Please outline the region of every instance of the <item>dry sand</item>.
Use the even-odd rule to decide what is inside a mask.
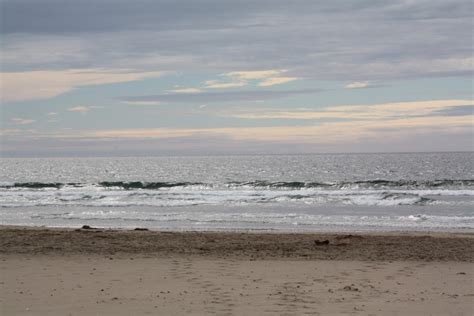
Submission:
[[[1,273],[1,315],[273,315],[334,315],[345,314],[368,315],[474,315],[474,236],[470,234],[422,234],[418,233],[392,234],[259,234],[237,233],[176,233],[141,231],[81,230],[2,227],[0,231]]]

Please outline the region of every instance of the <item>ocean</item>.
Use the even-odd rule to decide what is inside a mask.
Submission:
[[[328,154],[306,155],[176,157],[92,158],[0,158],[0,207],[2,224],[57,227],[79,227],[83,225],[110,228],[144,228],[164,230],[217,230],[306,232],[323,231],[436,231],[465,232],[474,230],[474,153],[403,153],[399,154]]]

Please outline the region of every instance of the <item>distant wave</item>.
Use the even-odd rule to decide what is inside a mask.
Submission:
[[[228,185],[262,187],[279,188],[287,188],[291,189],[306,188],[331,188],[335,189],[348,188],[404,188],[408,187],[413,188],[434,188],[448,186],[454,186],[469,187],[474,186],[474,179],[463,179],[457,180],[447,179],[428,181],[402,180],[390,180],[374,179],[376,180],[352,181],[317,182],[273,182],[263,181],[241,182],[229,182]]]
[[[19,189],[23,188],[28,189],[60,189],[64,187],[80,187],[91,186],[129,190],[143,189],[150,190],[155,190],[178,187],[189,187],[196,186],[212,188],[220,187],[233,188],[258,188],[289,189],[293,190],[298,189],[312,188],[331,189],[389,189],[406,188],[410,189],[421,188],[441,188],[448,187],[469,188],[474,187],[474,179],[445,179],[428,181],[404,180],[392,180],[374,179],[376,180],[352,181],[314,182],[306,182],[292,181],[286,182],[254,181],[244,182],[234,181],[223,183],[179,182],[151,182],[133,181],[129,182],[123,181],[104,181],[92,184],[84,183],[33,182],[16,182],[10,183],[6,182],[0,183],[0,188],[5,189]]]
[[[52,188],[56,188],[58,189],[66,185],[76,185],[73,183],[52,183],[32,182],[24,182],[20,183],[1,183],[0,188],[6,188],[4,189],[15,188],[28,188],[33,189]]]
[[[165,188],[178,187],[183,187],[195,185],[203,185],[203,183],[183,182],[141,182],[137,181],[133,182],[124,182],[120,181],[116,182],[110,182],[107,181],[103,182],[99,182],[99,185],[105,187],[116,187],[126,189],[126,190],[131,189],[145,189],[149,190]]]

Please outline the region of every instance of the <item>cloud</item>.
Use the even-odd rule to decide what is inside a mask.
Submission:
[[[164,128],[144,129],[101,130],[63,135],[61,137],[77,138],[104,139],[161,139],[191,137],[207,138],[212,137],[226,137],[239,141],[258,141],[276,143],[282,143],[333,144],[353,142],[363,142],[373,140],[380,141],[384,140],[405,138],[411,135],[437,133],[467,133],[472,132],[472,117],[461,116],[463,117],[441,117],[394,119],[385,121],[343,122],[328,122],[313,126],[288,126],[254,127],[211,128],[191,129]]]
[[[190,93],[171,93],[155,95],[141,96],[131,96],[120,99],[125,102],[135,104],[155,102],[160,103],[204,103],[219,102],[242,101],[253,101],[262,100],[283,98],[296,95],[311,94],[318,93],[322,91],[321,89],[300,89],[296,90],[283,90],[276,91],[262,90],[214,92]]]
[[[2,141],[2,145],[3,145],[3,141],[7,141],[9,137],[25,137],[23,136],[32,137],[39,136],[43,138],[48,137],[45,135],[41,135],[38,131],[34,129],[17,128],[5,129],[1,129],[0,127],[0,136],[5,137]],[[1,149],[0,152],[2,151]]]
[[[59,113],[55,112],[50,112],[46,114],[47,118],[48,118],[47,122],[50,123],[55,123],[60,121],[59,117]]]
[[[262,87],[266,87],[270,86],[277,85],[290,82],[296,80],[300,79],[296,77],[275,77],[273,78],[268,78],[261,81],[258,85],[258,86]]]
[[[6,137],[4,143],[10,144],[2,150],[13,153],[28,152],[33,156],[49,147],[55,153],[58,142],[67,144],[69,152],[79,152],[90,153],[91,148],[102,149],[119,145],[123,153],[149,152],[144,144],[153,144],[163,152],[195,153],[214,152],[244,152],[251,147],[253,152],[280,152],[284,148],[291,152],[357,151],[458,150],[469,150],[472,144],[472,134],[474,130],[472,123],[474,115],[466,113],[467,105],[459,105],[467,100],[441,100],[426,102],[411,102],[389,103],[377,105],[354,105],[361,112],[369,112],[378,107],[380,111],[372,117],[367,115],[362,119],[346,121],[322,121],[291,125],[286,122],[282,126],[222,127],[194,128],[147,128],[79,130],[67,129],[58,130],[52,133],[39,133],[35,131],[15,129],[0,131]],[[421,116],[414,116],[399,115],[411,108],[418,114],[426,114]],[[395,109],[390,115],[384,116],[389,108]],[[341,114],[348,105],[335,112]],[[196,147],[197,144],[208,144],[203,147]]]
[[[145,78],[162,76],[162,72],[136,72],[128,70],[113,71],[98,69],[93,69],[77,70],[49,71],[8,72],[0,73],[2,81],[2,101],[7,102],[22,101],[36,99],[45,99],[54,97],[72,90],[77,87],[126,82],[140,80]]]
[[[200,93],[204,90],[197,88],[177,88],[175,89],[169,90],[170,92],[179,93]]]
[[[126,100],[128,101],[123,101],[124,103],[132,105],[136,105],[141,106],[139,105],[148,106],[152,106],[161,105],[162,103],[162,102],[150,100],[151,101],[143,101],[135,100],[137,101],[130,100]]]
[[[86,113],[90,111],[90,108],[89,107],[81,106],[78,106],[70,108],[67,110],[71,112]]]
[[[293,79],[338,80],[339,87],[369,88],[382,80],[450,76],[448,85],[463,84],[473,75],[472,38],[472,0],[407,0],[321,1],[250,0],[234,1],[208,0],[201,1],[135,0],[91,0],[71,1],[49,0],[0,0],[2,13],[0,21],[2,66],[2,102],[50,98],[83,86],[139,80],[169,72],[191,74],[191,80],[198,78],[213,79],[191,88],[175,87],[174,91],[141,92],[135,89],[153,89],[148,85],[134,85],[122,100],[135,105],[153,105],[171,103],[189,103],[193,110],[202,104],[229,106],[224,102],[279,100],[292,96],[313,96],[315,90],[294,90]],[[223,107],[214,106],[211,111],[189,111],[191,119],[183,121],[176,115],[167,120],[147,121],[142,112],[119,107],[116,120],[103,126],[111,128],[119,126],[134,127],[173,126],[209,126],[229,124],[270,126],[294,123],[292,135],[296,143],[298,132],[309,135],[303,128],[310,124],[337,123],[330,120],[365,122],[369,126],[386,135],[400,135],[403,131],[388,132],[388,128],[398,128],[394,120],[432,119],[437,122],[443,117],[452,122],[470,117],[468,103],[449,106],[434,107],[410,104],[408,109],[392,104],[385,106],[360,105],[332,106],[324,109],[298,110],[289,105],[287,110],[267,108],[267,101],[251,110],[228,113],[234,117],[226,119],[206,117]],[[6,104],[5,120],[13,126],[9,119],[24,116],[26,104]],[[462,94],[454,88],[442,94],[450,98],[459,98]],[[432,90],[417,91],[416,98],[431,98]],[[91,123],[81,119],[81,124],[65,123],[83,129],[91,128]],[[314,101],[321,104],[323,98],[346,99],[329,93]],[[165,111],[176,113],[183,108],[149,109],[154,112]],[[446,132],[465,128],[458,124],[443,127]],[[436,131],[432,126],[419,126],[424,131]],[[434,80],[426,83],[432,87],[438,86],[440,81]],[[392,127],[379,126],[382,120],[390,123]],[[62,104],[82,105],[77,100]],[[100,98],[117,91],[107,90]],[[273,87],[293,90],[271,91]],[[215,73],[223,75],[217,77],[203,77]],[[315,81],[302,83],[306,88]],[[75,115],[67,115],[64,119],[74,119]],[[367,130],[357,125],[354,130]],[[53,101],[51,109],[59,109]],[[257,91],[227,91],[232,89]],[[329,130],[337,125],[326,125]],[[410,125],[413,132],[418,127]]]
[[[439,116],[437,115],[446,116],[459,116],[470,115],[474,115],[474,105],[470,104],[472,105],[458,105],[445,108],[442,108],[432,112],[432,115]]]
[[[364,82],[358,81],[350,83],[345,86],[346,89],[355,89],[368,88],[370,85],[371,84],[367,81],[362,81]]]
[[[285,70],[262,70],[260,71],[241,71],[231,72],[224,74],[225,76],[237,78],[239,80],[257,80],[270,78],[280,74],[281,73],[287,71]]]
[[[83,113],[84,114],[88,112],[93,109],[101,109],[104,107],[100,106],[75,106],[77,107],[68,108],[68,111],[71,112]]]
[[[54,0],[3,0],[2,5],[2,70],[14,72],[87,68],[121,69],[123,65],[143,71],[169,70],[199,72],[238,72],[242,69],[291,69],[290,77],[329,80],[381,80],[385,79],[442,76],[472,76],[472,4],[470,0],[366,1],[354,3],[347,1],[291,1],[231,1],[207,0],[198,4],[194,1],[137,0],[133,1],[86,0],[73,3]],[[389,35],[390,41],[383,40]]]
[[[196,136],[173,138],[143,138],[138,141],[134,138],[109,138],[105,139],[83,138],[78,139],[66,138],[46,138],[30,137],[21,142],[15,141],[13,135],[4,138],[1,154],[5,157],[32,157],[70,156],[73,152],[75,157],[82,156],[129,156],[177,155],[247,154],[273,154],[318,153],[341,152],[341,147],[346,152],[419,152],[464,151],[472,145],[472,131],[464,131],[445,133],[442,129],[440,132],[422,133],[413,133],[394,139],[389,143],[383,138],[343,142],[335,144],[317,143],[242,141],[236,140],[223,136],[196,135]],[[470,155],[466,153],[466,158]]]
[[[328,120],[328,119],[369,121],[394,119],[399,118],[414,118],[426,116],[454,116],[452,110],[474,103],[472,100],[455,99],[453,100],[440,100],[420,101],[389,103],[366,105],[348,105],[330,106],[318,111],[311,110],[297,111],[267,111],[257,112],[254,110],[250,112],[242,111],[234,113],[225,112],[218,115],[242,119],[258,120],[281,119],[304,120]]]
[[[258,80],[257,86],[262,87],[266,87],[275,85],[282,84],[293,81],[299,79],[295,77],[283,77],[279,75],[283,73],[288,71],[285,69],[276,69],[274,70],[244,71],[238,71],[225,73],[221,75],[227,78],[226,80],[231,80],[229,81],[225,81],[209,80],[204,82],[206,88],[215,89],[222,89],[240,87],[248,85],[250,81]]]
[[[15,118],[11,118],[10,121],[17,125],[29,125],[37,121],[31,119]]]
[[[240,81],[224,82],[220,82],[216,80],[208,80],[204,82],[205,86],[205,88],[210,89],[223,89],[241,87],[247,85],[247,82],[245,81]]]
[[[346,105],[329,107],[321,111],[315,111],[275,112],[252,116],[239,115],[238,118],[257,119],[281,119],[320,120],[311,124],[293,125],[269,126],[191,128],[154,128],[120,129],[81,131],[64,131],[52,136],[57,137],[74,139],[78,138],[99,139],[164,139],[190,137],[212,138],[214,137],[227,138],[237,141],[252,141],[278,143],[336,144],[373,141],[379,142],[384,141],[390,142],[423,134],[429,135],[431,133],[449,135],[458,133],[465,134],[473,131],[472,122],[474,115],[465,113],[464,108],[473,101],[467,100],[433,100],[365,105]],[[449,110],[458,109],[464,107],[461,115],[455,115]],[[324,121],[328,118],[339,119],[339,121]],[[442,111],[448,111],[448,115],[444,115]]]

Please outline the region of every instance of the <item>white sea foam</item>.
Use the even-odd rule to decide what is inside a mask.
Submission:
[[[234,205],[288,202],[309,204],[336,203],[356,205],[379,206],[413,205],[435,203],[434,196],[457,197],[470,197],[474,195],[474,190],[388,190],[346,189],[332,190],[317,188],[288,189],[252,187],[245,186],[229,188],[216,188],[200,185],[180,186],[150,190],[141,188],[128,190],[113,186],[105,187],[92,184],[87,185],[65,185],[59,188],[48,187],[34,188],[7,188],[0,189],[0,206],[5,207],[44,206],[119,206],[179,206],[208,204],[213,205]],[[444,204],[455,204],[456,200],[443,201]]]
[[[52,225],[79,225],[86,222],[102,226],[107,225],[159,227],[177,227],[192,229],[216,228],[220,229],[231,228],[272,228],[288,229],[299,227],[303,229],[360,229],[364,227],[369,227],[381,229],[412,229],[419,230],[442,229],[474,229],[474,216],[441,216],[422,214],[412,214],[404,216],[370,215],[327,215],[304,213],[299,212],[284,214],[276,212],[250,212],[246,211],[236,212],[200,211],[171,211],[153,212],[137,209],[133,210],[103,209],[90,210],[83,209],[63,212],[54,212],[50,211],[15,219],[19,222],[42,223],[46,222]],[[13,220],[7,216],[8,221]]]

